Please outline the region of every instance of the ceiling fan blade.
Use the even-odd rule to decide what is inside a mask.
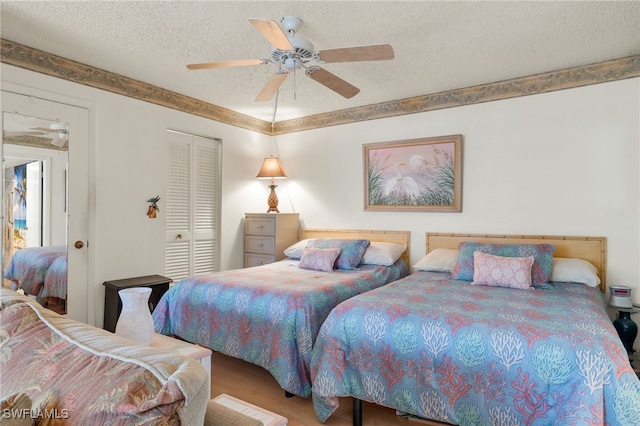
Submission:
[[[274,48],[285,51],[295,50],[286,35],[275,21],[271,20],[259,19],[248,19],[254,26],[269,42]]]
[[[319,51],[318,56],[320,60],[326,63],[363,61],[390,60],[394,58],[394,52],[392,46],[388,44],[383,44],[377,45],[332,49]]]
[[[258,95],[255,100],[261,102],[270,100],[277,91],[288,76],[288,72],[278,72],[271,77],[271,78],[263,88],[261,92]]]
[[[343,80],[335,75],[319,67],[311,67],[306,71],[306,75],[344,97],[349,99],[359,93],[360,89]]]
[[[204,63],[194,64],[190,64],[186,67],[191,70],[210,69],[216,68],[233,67],[242,66],[261,65],[271,63],[267,60],[257,59],[250,60],[241,60],[221,62]]]
[[[41,136],[45,135],[45,133],[41,131],[3,131],[3,135],[6,137],[28,136]]]

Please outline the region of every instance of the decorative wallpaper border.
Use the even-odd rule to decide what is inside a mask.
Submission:
[[[0,61],[15,66],[66,80],[140,100],[200,116],[246,129],[266,134],[271,134],[271,123],[248,116],[149,84],[52,54],[1,38],[0,55]]]
[[[58,56],[1,38],[0,61],[11,65],[163,106],[268,135],[277,135],[338,125],[410,114],[549,92],[636,77],[640,77],[640,55],[508,80],[347,109],[277,122],[272,130],[270,123],[152,85]]]
[[[326,113],[276,123],[275,135],[343,124],[410,114],[525,96],[607,82],[636,77],[640,76],[640,55],[599,63],[492,83],[419,96]]]

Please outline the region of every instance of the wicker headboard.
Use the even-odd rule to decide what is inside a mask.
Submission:
[[[383,242],[389,242],[401,244],[405,244],[407,248],[401,257],[407,265],[410,265],[410,231],[395,231],[373,230],[350,230],[328,229],[323,229],[301,228],[299,240],[310,238],[331,238],[354,239],[366,239],[370,241]]]
[[[494,235],[426,233],[426,253],[438,248],[457,249],[459,242],[468,241],[493,244],[550,244],[556,247],[553,257],[564,258],[578,258],[586,260],[593,264],[598,271],[598,275],[601,280],[600,288],[602,292],[606,292],[606,237],[548,236],[520,235]]]

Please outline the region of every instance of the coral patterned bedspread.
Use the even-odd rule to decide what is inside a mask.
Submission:
[[[345,300],[408,275],[408,268],[401,259],[392,266],[361,265],[357,270],[335,270],[331,272],[322,272],[297,268],[298,261],[288,259],[269,264],[250,268],[218,272],[211,275],[188,278],[177,283],[165,293],[153,312],[156,333],[176,335],[185,340],[258,365],[269,371],[285,391],[304,397],[310,396],[311,388],[309,365],[312,347],[321,325],[333,307]]]
[[[338,406],[338,397],[351,396],[426,418],[461,425],[638,425],[640,420],[640,382],[630,367],[626,352],[607,315],[603,297],[599,289],[572,283],[551,283],[550,289],[524,290],[470,285],[467,281],[450,281],[448,273],[416,272],[408,277],[344,302],[335,308],[320,330],[312,357],[313,402],[317,416],[323,423]]]
[[[48,246],[46,247],[29,247],[18,250],[14,253],[4,274],[5,278],[10,279],[14,284],[14,289],[21,288],[28,294],[34,295],[38,296],[42,289],[47,271],[53,262],[60,256],[66,254],[67,246]]]

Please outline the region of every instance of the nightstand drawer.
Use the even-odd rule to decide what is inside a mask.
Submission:
[[[266,254],[275,255],[275,237],[266,237],[250,235],[246,235],[245,238],[245,252],[252,253]]]
[[[245,234],[271,236],[275,236],[275,220],[271,218],[263,219],[264,218],[256,219],[252,218],[248,218],[245,223],[246,223],[246,227]]]
[[[275,262],[275,255],[266,255],[247,253],[245,256],[245,267],[259,266]]]
[[[245,222],[244,226],[245,234],[245,240],[244,255],[245,267],[257,266],[274,262],[285,258],[284,251],[286,248],[297,241],[299,228],[299,213],[245,213]]]

